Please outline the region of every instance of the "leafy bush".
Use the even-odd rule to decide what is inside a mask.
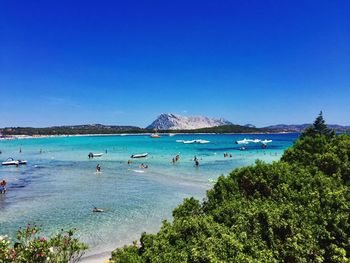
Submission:
[[[28,224],[26,228],[22,229],[20,228],[17,233],[17,240],[15,243],[11,242],[7,236],[0,236],[0,262],[4,263],[11,262],[35,262],[39,263],[44,262],[78,262],[83,254],[87,247],[85,244],[79,242],[77,238],[73,237],[75,230],[63,231],[49,239],[39,235],[41,231],[40,227]]]
[[[337,136],[325,126],[321,113],[314,125],[305,132],[292,148],[288,149],[280,161],[269,164],[259,161],[253,166],[236,169],[227,177],[221,176],[202,203],[193,198],[187,199],[173,212],[173,222],[164,221],[160,231],[156,234],[143,233],[139,243],[112,251],[113,262],[313,262],[350,263],[350,188],[349,184],[350,164],[350,136],[346,135]]]

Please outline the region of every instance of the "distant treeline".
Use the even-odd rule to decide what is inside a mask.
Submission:
[[[81,128],[59,127],[38,128],[24,127],[16,127],[14,128],[5,128],[0,130],[3,135],[4,136],[19,135],[26,135],[30,136],[41,135],[76,135],[83,134],[81,135],[88,134],[112,134],[133,133],[141,133],[145,131],[140,128],[134,127],[136,128],[105,128],[99,127]]]
[[[238,125],[223,125],[225,126],[220,126],[207,128],[203,128],[190,130],[183,130],[169,131],[167,132],[184,133],[262,133],[269,132],[269,130],[267,129],[250,127]]]
[[[132,126],[115,126],[93,125],[80,125],[78,126],[67,126],[53,127],[43,128],[21,127],[16,127],[6,128],[0,129],[0,133],[4,136],[19,135],[35,136],[36,135],[63,135],[96,134],[129,134],[150,133],[154,133],[154,130],[141,128]],[[159,133],[257,133],[261,132],[262,133],[269,132],[269,129],[263,129],[243,126],[237,125],[228,125],[224,126],[220,126],[208,128],[195,129],[191,130],[168,130],[156,131]]]

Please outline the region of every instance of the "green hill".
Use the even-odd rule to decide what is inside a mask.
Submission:
[[[269,130],[267,129],[256,128],[238,125],[222,125],[224,126],[220,126],[205,128],[196,129],[188,130],[172,130],[166,132],[185,133],[260,133],[269,132]]]

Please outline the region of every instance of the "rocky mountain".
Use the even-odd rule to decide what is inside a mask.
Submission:
[[[163,113],[151,124],[146,129],[165,130],[196,129],[203,128],[219,126],[228,125],[232,125],[232,123],[222,118],[218,119],[206,117],[198,116],[184,116],[173,114],[167,114]]]

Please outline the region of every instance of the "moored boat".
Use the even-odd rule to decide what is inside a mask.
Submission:
[[[150,137],[153,138],[159,138],[162,137],[158,134],[151,134]]]
[[[195,140],[195,142],[201,144],[206,144],[211,142],[207,140],[198,139],[200,140]]]
[[[135,154],[131,155],[131,158],[144,158],[148,156],[148,153],[144,153],[142,154]]]
[[[98,157],[102,157],[103,153],[94,153],[90,152],[88,156],[90,158]]]
[[[195,143],[195,140],[184,140],[183,143],[186,144],[190,144]]]
[[[254,143],[258,143],[263,142],[259,139],[248,139],[244,138],[243,140],[238,140],[234,143],[239,144],[245,144]]]
[[[10,159],[9,157],[6,161],[2,162],[2,165],[6,166],[13,165],[23,165],[27,164],[27,161],[25,160],[14,160],[14,159],[10,157]]]
[[[210,141],[199,139],[195,140],[186,140],[182,141],[182,143],[187,144],[194,144],[192,143],[203,144],[210,143]],[[180,140],[176,142],[181,142]]]
[[[248,144],[250,140],[249,140],[245,138],[242,140],[238,140],[234,143],[239,144]]]

